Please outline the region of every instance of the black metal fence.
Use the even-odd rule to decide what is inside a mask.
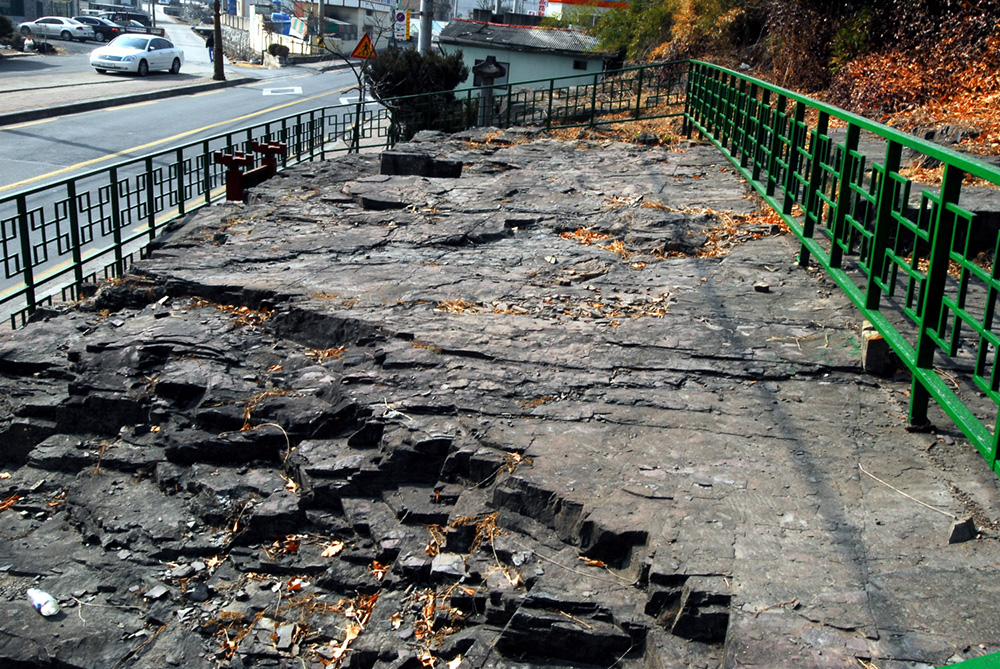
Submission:
[[[282,142],[289,148],[279,167],[325,158],[329,153],[388,147],[424,129],[455,131],[478,125],[528,125],[557,126],[590,125],[612,119],[627,120],[682,113],[687,63],[669,63],[610,72],[512,84],[488,89],[478,88],[389,100],[382,104],[367,102],[321,108],[194,142],[0,197],[0,317],[8,318],[13,328],[24,324],[37,307],[55,300],[75,300],[85,284],[122,274],[169,222],[223,196],[225,166],[213,163],[213,152],[250,152],[251,143]]]

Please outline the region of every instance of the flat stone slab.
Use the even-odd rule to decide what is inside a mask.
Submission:
[[[797,244],[762,218],[721,156],[709,146],[654,147],[479,131],[451,136],[423,133],[404,150],[462,163],[461,178],[381,175],[379,156],[353,155],[294,167],[253,190],[248,202],[215,206],[192,215],[125,279],[75,308],[50,309],[24,330],[0,335],[0,473],[0,522],[0,663],[93,666],[417,666],[427,656],[467,666],[784,667],[931,666],[1000,649],[996,615],[1000,485],[976,452],[952,431],[918,435],[905,431],[908,382],[862,372],[860,316],[820,273],[796,265]],[[23,598],[26,587],[45,589],[64,606],[59,620],[42,619]],[[950,545],[955,522],[972,517],[979,535]]]

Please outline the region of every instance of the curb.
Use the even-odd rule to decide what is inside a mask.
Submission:
[[[0,126],[21,123],[123,105],[190,94],[251,83],[258,80],[250,77],[242,77],[236,79],[170,88],[131,95],[102,98],[30,110],[0,114]]]

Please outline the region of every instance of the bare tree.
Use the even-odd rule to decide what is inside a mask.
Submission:
[[[326,53],[343,60],[351,70],[356,79],[359,96],[356,106],[355,121],[352,134],[351,145],[351,151],[355,152],[359,150],[365,103],[367,93],[365,84],[369,60],[363,60],[359,66],[344,50],[343,46],[334,47],[326,44],[324,39],[322,49]],[[370,24],[366,24],[361,28],[371,27],[371,31],[364,30],[362,34],[368,34],[374,44],[379,44],[385,36],[392,34],[395,20],[394,12],[382,12],[374,11],[375,2],[363,2],[362,6],[369,10],[370,14],[366,10],[366,18],[370,17],[374,21]],[[319,21],[319,31],[321,31],[325,17],[320,16]]]

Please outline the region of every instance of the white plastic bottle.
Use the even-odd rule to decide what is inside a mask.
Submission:
[[[42,615],[48,617],[56,615],[60,612],[60,607],[56,599],[51,595],[44,591],[32,588],[27,590],[26,594],[33,607]]]

